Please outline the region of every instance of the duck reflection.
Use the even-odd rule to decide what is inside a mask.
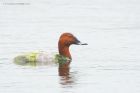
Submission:
[[[59,64],[59,69],[58,67],[59,75],[60,76],[68,76],[69,74],[70,66],[69,68],[70,61],[67,61],[69,62],[65,62],[64,64]]]
[[[75,84],[76,79],[75,78],[75,74],[74,76],[75,73],[70,72],[70,67],[69,66],[70,62],[68,62],[62,65],[59,64],[58,72],[60,77],[60,84],[63,85],[72,85]],[[73,86],[71,86],[71,87],[72,87]]]
[[[66,71],[63,72],[65,73],[60,72],[62,73],[59,73],[60,79],[60,83],[62,86],[63,87],[71,87],[76,84],[76,79],[74,74],[76,73],[72,72],[69,72],[69,68],[65,69]],[[64,69],[63,68],[63,70],[64,70]],[[59,71],[60,71],[60,70],[59,69]],[[61,71],[62,71],[62,70],[61,69]],[[61,75],[60,76],[60,74],[61,74]]]
[[[59,76],[68,76],[69,74],[70,67],[63,68],[59,67]]]

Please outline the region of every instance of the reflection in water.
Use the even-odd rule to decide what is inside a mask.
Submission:
[[[63,87],[73,87],[73,85],[75,84],[76,78],[75,80],[75,75],[74,74],[76,73],[70,72],[70,67],[68,66],[63,65],[65,66],[59,66],[58,70],[59,72],[60,79],[60,83],[62,86]]]
[[[61,61],[63,60],[58,60],[59,62],[58,61],[59,65],[59,69],[58,67],[59,75],[60,76],[68,76],[69,75],[69,71],[70,67],[69,66],[71,61],[69,60],[66,61],[62,63]]]
[[[69,75],[69,71],[70,69],[71,68],[67,67],[62,68],[64,67],[59,67],[59,76],[68,76]]]

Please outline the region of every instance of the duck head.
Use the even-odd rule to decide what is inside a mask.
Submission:
[[[73,34],[69,33],[64,33],[60,36],[58,44],[59,52],[60,55],[67,57],[70,59],[72,59],[71,55],[69,51],[70,44],[71,46],[72,44],[79,45],[87,45],[87,43],[81,43]]]

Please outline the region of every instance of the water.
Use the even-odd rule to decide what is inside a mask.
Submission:
[[[140,0],[58,0],[35,0],[20,0],[20,2],[17,0],[1,0],[0,3],[0,93],[56,93],[140,93],[140,51],[140,42],[139,38],[140,34],[140,13],[139,8]],[[12,63],[14,57],[24,52],[36,51],[57,52],[57,44],[59,36],[64,32],[70,32],[74,34],[80,40],[89,44],[88,46],[71,46],[71,52],[73,59],[71,66],[70,71],[68,76],[59,76],[58,70],[58,66],[36,66],[38,67],[22,66],[16,65]],[[17,4],[19,3],[26,3],[24,4]]]

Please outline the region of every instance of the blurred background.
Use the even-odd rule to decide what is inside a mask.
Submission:
[[[87,93],[91,93],[91,91],[95,93],[140,93],[140,56],[139,58],[140,52],[140,12],[140,0],[35,0],[0,0],[0,92],[3,93],[47,93]],[[56,66],[51,67],[45,66],[34,67],[22,66],[15,65],[13,62],[13,58],[18,55],[24,52],[36,51],[57,52],[57,43],[60,35],[65,32],[69,32],[72,33],[81,41],[88,43],[88,46],[71,46],[70,50],[73,58],[71,65],[70,74],[69,76],[58,76],[58,67]]]

